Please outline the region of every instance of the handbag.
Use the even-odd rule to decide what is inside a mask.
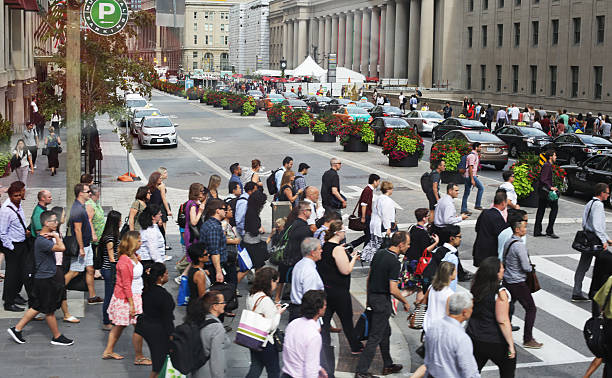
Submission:
[[[255,312],[255,310],[260,301],[266,296],[264,295],[259,298],[255,303],[252,310],[248,310],[246,309],[242,311],[234,342],[239,345],[243,346],[255,351],[261,351],[263,348],[263,344],[267,341],[268,331],[271,328],[272,320],[266,318],[262,315]]]
[[[180,306],[185,306],[189,303],[190,297],[190,290],[188,282],[189,277],[182,275],[180,277],[180,281],[178,293],[177,298],[177,305]]]
[[[282,352],[284,343],[285,335],[284,331],[277,329],[275,333],[273,335],[274,343],[276,347],[278,352]]]
[[[423,329],[423,323],[426,311],[427,311],[427,303],[419,303],[414,305],[416,306],[414,311],[409,315],[408,319],[409,323],[409,327],[413,329]]]
[[[431,252],[429,252],[427,248],[425,248],[421,257],[418,261],[417,266],[415,270],[415,274],[420,275],[422,275],[426,268],[432,260],[433,256]]]
[[[276,244],[272,246],[270,253],[270,263],[274,265],[280,265],[284,258],[284,253],[288,243],[288,238],[289,232],[293,225],[290,225],[287,229],[283,231],[283,234]]]
[[[57,149],[58,154],[61,153],[63,152],[61,151],[63,151],[61,146],[58,146]]]
[[[368,307],[360,316],[355,326],[354,331],[359,341],[367,340],[369,335],[369,331],[371,324],[372,313],[372,309]]]
[[[364,231],[366,226],[365,223],[361,223],[361,219],[359,216],[355,215],[356,210],[357,211],[359,205],[359,201],[355,207],[352,213],[349,217],[349,229],[356,231]]]
[[[529,262],[532,268],[532,270],[526,273],[526,284],[529,288],[531,293],[534,293],[540,290],[541,288],[539,281],[536,274],[535,264],[531,263],[529,255],[528,256]],[[514,243],[520,240],[513,240],[508,246],[504,252],[503,256],[503,260],[505,264],[507,254],[508,254],[510,248]]]
[[[588,349],[597,357],[606,357],[608,354],[607,340],[605,326],[606,320],[604,316],[604,312],[609,302],[612,290],[610,290],[607,296],[601,311],[597,316],[594,316],[587,320],[583,329],[583,333]]]
[[[603,251],[603,244],[595,232],[589,231],[584,229],[577,231],[572,244],[572,248],[582,253],[591,254],[595,255]],[[591,205],[587,214],[586,219],[588,220],[590,216],[591,209],[595,200],[592,200]]]
[[[121,229],[119,234],[120,238],[121,240],[125,234],[129,231],[129,217],[126,217],[123,225]]]
[[[251,269],[253,268],[253,263],[249,254],[246,248],[242,248],[242,246],[238,244],[237,248],[238,252],[238,259],[239,271],[242,272],[246,272]]]
[[[42,155],[47,156],[48,154],[48,149],[47,147],[43,147],[42,150]]]
[[[199,240],[200,236],[200,231],[198,227],[191,224],[191,222],[188,222],[188,225],[190,233],[190,242],[192,242],[195,240]]]

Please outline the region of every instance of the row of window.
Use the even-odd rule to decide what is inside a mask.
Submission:
[[[595,25],[596,31],[595,40],[597,44],[603,44],[605,35],[605,16],[596,16],[596,21]],[[572,42],[577,45],[581,43],[581,17],[576,17],[572,19]],[[539,21],[531,21],[531,46],[538,47],[540,40],[539,25]],[[551,45],[558,45],[559,41],[559,19],[551,19]],[[521,25],[520,21],[513,24],[513,37],[514,47],[520,47]],[[504,39],[504,24],[497,24],[497,47],[503,47]],[[486,48],[488,44],[488,25],[481,25],[481,47]],[[467,38],[468,48],[473,48],[473,26],[467,27]]]
[[[213,43],[213,36],[211,35],[205,35],[204,38],[204,44],[207,45],[212,45]],[[225,36],[220,36],[220,44],[224,45],[228,45],[228,37],[227,35]],[[198,45],[198,35],[194,35],[193,37],[194,45]]]
[[[212,32],[213,30],[214,25],[209,23],[205,23],[207,24],[204,24],[204,28],[203,31]],[[229,31],[229,24],[220,24],[220,31]],[[193,25],[194,31],[197,31],[198,29],[198,23],[196,22],[195,21]]]
[[[214,71],[214,58],[212,54],[208,53],[204,55],[204,60],[201,65],[201,68],[210,72]],[[227,53],[222,53],[220,57],[220,71],[228,71],[232,69],[229,63],[229,57]],[[193,60],[192,65],[192,69],[198,69],[198,62]],[[194,55],[196,54],[194,51]]]
[[[473,12],[475,8],[475,0],[468,0],[467,5],[468,3],[468,10],[469,12]],[[496,5],[497,3],[497,8],[500,9],[504,8],[506,3],[505,0],[497,0]],[[488,10],[489,8],[489,0],[482,0],[482,10]],[[514,0],[514,5],[515,7],[519,7],[523,4],[521,0]],[[532,5],[538,4],[541,2],[538,0],[532,0]],[[558,0],[552,0],[553,3],[558,2],[560,1]]]
[[[199,12],[203,14],[204,19],[213,19],[215,15],[216,12],[212,11],[206,11],[202,12]],[[220,12],[219,14],[221,19],[229,20],[229,13],[227,12]],[[198,12],[193,12],[193,18],[196,19],[197,19]]]
[[[597,100],[602,98],[603,66],[593,66],[594,85],[593,98]],[[579,96],[580,67],[576,66],[570,66],[570,97],[575,98]],[[557,77],[558,75],[557,66],[548,66],[549,89],[548,96],[557,96]],[[538,66],[530,64],[529,69],[529,93],[532,95],[537,95],[538,70]],[[519,65],[511,65],[511,72],[512,77],[511,84],[511,93],[519,93]],[[502,92],[502,65],[495,65],[495,92]],[[487,65],[480,65],[480,91],[487,91]],[[466,89],[472,90],[472,65],[466,65]],[[544,91],[540,88],[540,92]]]

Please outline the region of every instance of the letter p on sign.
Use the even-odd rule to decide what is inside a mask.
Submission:
[[[108,3],[100,2],[99,5],[99,22],[102,23],[113,23],[113,21],[106,21],[104,20],[106,15],[110,15],[114,14],[115,10],[115,5],[112,3]]]

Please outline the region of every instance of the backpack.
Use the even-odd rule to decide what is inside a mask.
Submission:
[[[457,167],[458,171],[460,174],[464,174],[466,172],[467,166],[467,156],[469,155],[463,155]]]
[[[229,221],[230,225],[234,227],[236,226],[236,222],[235,218],[236,212],[236,206],[238,201],[242,199],[246,201],[247,199],[243,197],[234,197],[236,198],[227,199],[223,201],[228,205],[229,205],[232,210],[233,216]]]
[[[179,227],[184,229],[186,225],[186,219],[185,208],[187,204],[187,202],[184,203],[180,205],[177,217],[176,223],[177,223]]]
[[[238,302],[236,294],[236,285],[224,282],[223,283],[215,282],[209,287],[209,291],[219,291],[224,297],[224,301],[226,302],[225,311],[230,312],[238,308]]]
[[[278,241],[272,246],[270,256],[270,262],[274,265],[279,265],[284,260],[284,256],[285,252],[288,242],[288,238],[289,232],[293,225],[289,225],[283,232],[282,235]]]
[[[275,195],[278,191],[276,183],[275,174],[282,168],[279,168],[275,170],[271,172],[271,173],[266,180],[266,184],[270,195]]]
[[[422,191],[426,194],[432,191],[432,185],[430,173],[431,172],[427,171],[421,176],[420,181]]]
[[[169,353],[171,360],[173,366],[183,374],[188,374],[193,372],[200,368],[208,362],[210,355],[205,354],[200,334],[200,330],[205,327],[219,321],[212,319],[207,319],[202,326],[193,322],[186,322],[176,327],[169,342]]]

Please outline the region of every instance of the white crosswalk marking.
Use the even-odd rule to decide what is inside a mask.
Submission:
[[[544,274],[573,288],[574,280],[574,271],[557,264],[542,256],[531,256],[532,263],[536,265],[536,272]],[[583,281],[583,292],[589,288],[591,284],[591,280],[589,277],[585,277]]]

